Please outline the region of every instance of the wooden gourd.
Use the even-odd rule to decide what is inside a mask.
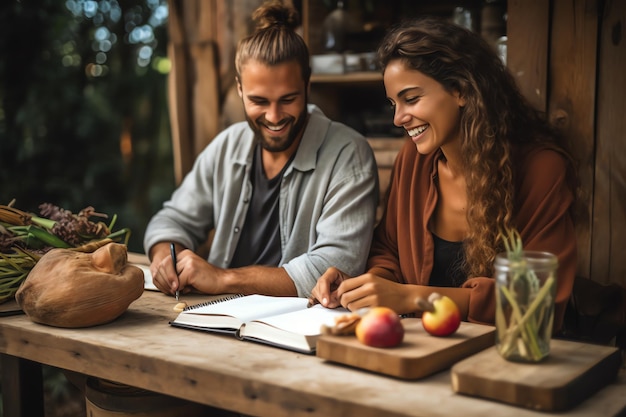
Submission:
[[[144,278],[141,269],[127,263],[127,249],[125,245],[111,242],[88,254],[68,249],[52,249],[40,258],[16,293],[16,301],[24,312],[32,321],[57,327],[73,328],[94,326],[112,321],[126,311],[130,304],[142,295],[144,288]]]

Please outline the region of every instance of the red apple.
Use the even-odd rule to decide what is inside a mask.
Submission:
[[[428,301],[421,299],[417,300],[418,307],[423,310],[422,319],[422,323],[424,328],[429,334],[442,337],[451,335],[459,328],[461,320],[459,309],[455,302],[447,296],[443,296],[437,293],[433,293],[429,296]]]
[[[393,347],[398,345],[402,342],[404,335],[404,328],[400,318],[396,312],[389,308],[385,307],[374,307],[365,312],[357,325],[355,332],[358,340],[365,345],[376,347]]]

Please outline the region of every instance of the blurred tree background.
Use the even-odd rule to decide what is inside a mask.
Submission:
[[[167,107],[167,75],[170,67],[167,57],[167,0],[65,0],[7,0],[0,4],[0,171],[0,204],[7,204],[15,198],[15,207],[38,214],[40,203],[48,202],[76,213],[89,205],[99,212],[118,216],[114,231],[127,226],[132,232],[128,250],[143,253],[142,240],[145,227],[150,217],[174,189],[173,161]]]

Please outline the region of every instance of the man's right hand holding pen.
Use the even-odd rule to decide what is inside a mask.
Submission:
[[[151,262],[150,269],[153,279],[154,285],[162,292],[175,295],[181,291],[183,287],[179,278],[178,252],[183,248],[173,242],[160,242],[152,247],[150,255]]]
[[[177,290],[183,295],[192,291],[207,294],[218,294],[233,293],[232,288],[228,286],[232,281],[227,269],[215,267],[205,259],[194,252],[177,243],[173,249],[170,242],[159,242],[152,247],[149,254],[151,261],[150,270],[152,274],[154,285],[163,293],[175,295]],[[176,260],[176,268],[173,261],[174,256]]]

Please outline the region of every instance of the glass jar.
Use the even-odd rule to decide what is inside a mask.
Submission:
[[[549,252],[529,251],[522,251],[521,255],[514,259],[503,253],[497,255],[494,263],[496,286],[496,348],[500,355],[507,360],[521,362],[538,362],[549,355],[552,332],[558,261],[557,257]]]

